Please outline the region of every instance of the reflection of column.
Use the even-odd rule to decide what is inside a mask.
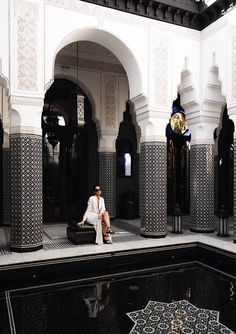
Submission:
[[[19,133],[12,133],[10,136],[11,160],[11,248],[15,251],[30,251],[42,248],[42,136],[37,134]]]
[[[11,189],[10,188],[10,148],[3,145],[3,192],[3,225],[9,225],[10,223],[10,193]]]
[[[214,144],[195,144],[191,145],[190,156],[190,206],[191,226],[191,230],[198,232],[214,232]]]
[[[148,237],[162,237],[166,235],[167,231],[167,204],[166,200],[167,196],[167,168],[166,161],[167,152],[166,143],[164,142],[153,141],[153,142],[141,142],[140,163],[140,204],[141,226],[141,235]]]
[[[234,174],[233,172],[234,178],[234,243],[236,243],[236,134],[234,131]]]
[[[17,332],[26,334],[30,334],[32,333],[37,334],[41,334],[44,332],[44,328],[48,321],[46,311],[45,313],[45,308],[43,304],[43,293],[39,292],[35,293],[31,293],[30,295],[24,295],[18,298],[13,295],[12,299],[13,311],[14,319],[17,330]]]
[[[106,209],[109,213],[110,217],[113,218],[116,216],[116,154],[113,152],[99,152],[99,180],[102,191],[102,196],[104,197],[105,201]]]

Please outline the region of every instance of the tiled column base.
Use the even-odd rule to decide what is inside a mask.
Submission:
[[[3,148],[3,225],[9,225],[10,223],[10,205],[11,207],[10,198],[11,198],[10,193],[10,148]]]
[[[116,154],[112,152],[100,152],[99,155],[99,180],[102,191],[102,196],[104,197],[106,209],[109,212],[110,218],[114,218],[116,215]]]
[[[191,230],[195,232],[214,232],[214,146],[211,144],[199,144],[197,145],[191,145],[190,156],[190,206],[191,226]]]
[[[165,236],[167,232],[167,161],[167,156],[166,143],[158,142],[141,142],[140,163],[140,204],[141,226],[140,232],[142,236],[156,238]]]
[[[23,252],[36,250],[42,248],[43,235],[42,230],[42,137],[38,135],[28,134],[12,134],[10,137],[11,159],[11,250],[19,252]]]

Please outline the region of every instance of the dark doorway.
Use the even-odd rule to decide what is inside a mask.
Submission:
[[[72,219],[76,220],[81,218],[85,209],[88,197],[91,192],[92,186],[98,182],[98,176],[97,133],[96,126],[92,119],[92,111],[90,103],[84,92],[80,89],[78,93],[77,85],[69,80],[61,79],[56,79],[45,95],[45,102],[42,117],[43,139],[43,184],[44,212],[44,222],[65,222]],[[78,127],[77,116],[77,93],[84,96],[84,103],[85,125],[82,127]]]
[[[229,214],[233,215],[233,196],[234,198],[233,192],[234,178],[233,172],[234,150],[233,140],[234,128],[234,124],[232,120],[230,120],[227,114],[227,108],[225,108],[223,113],[222,122],[222,127],[219,133],[218,148],[218,212],[222,205],[228,210]]]
[[[126,109],[123,114],[123,121],[120,123],[119,132],[116,143],[116,150],[117,172],[117,217],[129,219],[132,219],[138,216],[138,191],[139,187],[138,183],[139,175],[139,166],[138,161],[137,146],[136,131],[134,126],[132,123],[132,116],[130,110],[130,105],[128,101],[126,104]]]

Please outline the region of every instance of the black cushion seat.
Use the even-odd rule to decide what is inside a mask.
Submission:
[[[69,222],[67,228],[67,235],[69,240],[75,244],[91,244],[95,243],[96,236],[96,232],[95,231],[94,226],[87,223],[79,227],[75,221],[71,221],[73,222]]]

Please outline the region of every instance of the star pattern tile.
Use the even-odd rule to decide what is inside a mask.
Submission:
[[[129,334],[151,333],[172,334],[182,333],[185,334],[216,334],[214,333],[224,334],[228,333],[231,334],[235,333],[219,322],[219,312],[212,310],[198,308],[185,300],[169,303],[149,301],[146,307],[143,309],[127,313],[129,317],[135,324]]]

